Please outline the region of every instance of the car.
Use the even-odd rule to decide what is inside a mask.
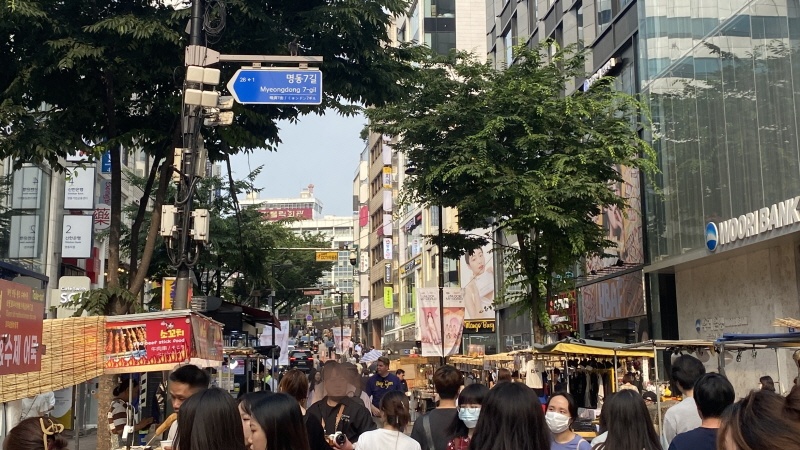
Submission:
[[[311,370],[314,366],[314,360],[312,352],[307,350],[296,350],[291,352],[289,356],[289,368],[296,368],[302,371],[307,372]]]

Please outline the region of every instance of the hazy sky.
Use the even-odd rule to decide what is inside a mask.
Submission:
[[[235,179],[243,178],[250,170],[262,165],[264,166],[256,184],[263,189],[260,194],[261,198],[283,197],[297,197],[302,189],[312,183],[315,187],[315,195],[323,204],[323,215],[352,215],[352,189],[354,176],[364,144],[358,136],[365,123],[363,116],[346,118],[329,111],[325,116],[310,115],[302,117],[297,124],[279,123],[281,143],[275,152],[263,150],[234,156],[231,161]]]

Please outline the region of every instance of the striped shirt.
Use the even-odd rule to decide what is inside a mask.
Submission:
[[[129,405],[121,399],[114,399],[112,402],[111,407],[107,415],[109,428],[112,434],[116,433],[121,435],[125,426],[127,423],[127,412]]]

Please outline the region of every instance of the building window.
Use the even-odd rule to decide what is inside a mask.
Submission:
[[[415,303],[414,299],[415,293],[415,282],[416,274],[408,276],[406,284],[405,309],[406,312],[414,311]]]
[[[612,0],[596,0],[597,20],[598,34],[604,30],[610,25],[613,18],[612,4]]]
[[[513,62],[513,36],[510,29],[503,35],[505,54],[505,61],[506,67],[510,66]]]
[[[536,30],[538,26],[538,18],[539,20],[538,11],[538,0],[528,0],[528,27],[530,35],[533,35]]]
[[[383,318],[383,322],[384,330],[391,330],[395,328],[395,321],[394,314],[389,314]]]
[[[446,55],[456,48],[456,36],[455,32],[433,32],[431,33],[425,32],[425,44],[435,52],[441,55]]]
[[[425,18],[445,17],[454,18],[455,16],[455,0],[426,0],[425,5]]]

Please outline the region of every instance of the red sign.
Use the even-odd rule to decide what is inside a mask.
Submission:
[[[203,359],[219,361],[223,360],[223,349],[222,326],[206,318],[196,315],[191,315],[192,332],[194,341],[194,349],[191,356]]]
[[[359,227],[363,228],[367,226],[369,223],[369,211],[368,206],[365,205],[360,207],[359,214]]]
[[[260,209],[259,211],[267,221],[276,221],[290,219],[297,219],[304,220],[313,218],[313,209],[310,207],[306,208],[270,208]]]
[[[0,375],[29,373],[41,370],[41,365],[43,321],[45,309],[45,300],[43,292],[24,285],[0,279]]]
[[[133,368],[150,365],[175,364],[184,362],[190,357],[191,347],[191,329],[188,317],[166,318],[124,322],[106,322],[106,337],[105,358],[107,373],[127,372],[126,368]]]

